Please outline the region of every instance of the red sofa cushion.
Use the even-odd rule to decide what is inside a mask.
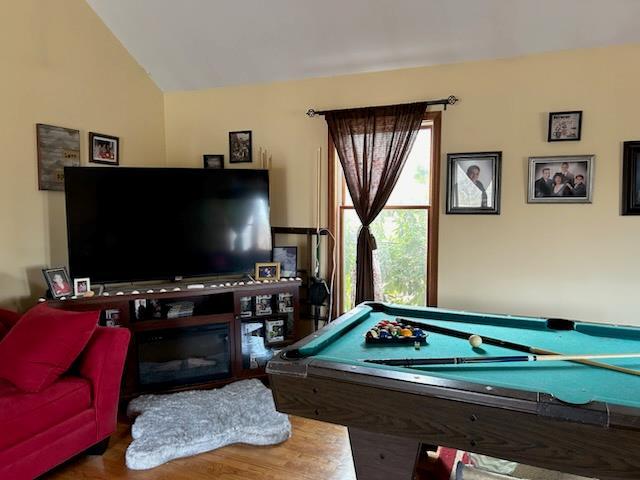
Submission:
[[[7,380],[22,390],[29,392],[37,392],[50,385],[71,366],[87,344],[97,327],[100,312],[70,312],[52,308],[45,305],[39,305],[26,312],[0,342],[0,378]]]
[[[8,310],[0,309],[0,339],[2,339],[6,334],[18,320],[20,317],[20,315],[14,312]]]
[[[25,440],[90,408],[92,400],[90,383],[86,380],[79,377],[63,377],[52,385],[38,393],[27,393],[22,391],[9,382],[0,380],[0,450]]]

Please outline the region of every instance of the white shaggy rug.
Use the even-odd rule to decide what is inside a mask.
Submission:
[[[256,379],[235,382],[219,389],[191,391],[162,395],[145,395],[132,400],[128,407],[128,416],[139,414],[132,428],[133,441],[126,451],[126,464],[128,468],[137,470],[150,469],[173,459],[194,455],[236,443],[256,445],[273,445],[287,440],[291,434],[291,426],[287,416],[276,411],[271,391]]]

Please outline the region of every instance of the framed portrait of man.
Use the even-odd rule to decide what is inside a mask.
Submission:
[[[622,215],[640,215],[640,141],[626,141],[623,147],[623,165],[622,198]]]
[[[577,155],[573,156],[529,157],[528,190],[528,203],[591,203],[592,197],[594,155]]]
[[[446,214],[500,214],[500,184],[502,152],[479,152],[477,153],[455,153],[447,155],[447,191]]]

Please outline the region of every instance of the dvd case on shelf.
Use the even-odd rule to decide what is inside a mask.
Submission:
[[[284,320],[279,319],[279,320],[265,320],[266,340],[267,344],[271,344],[281,342],[283,342],[285,338],[285,331]]]
[[[293,295],[290,293],[279,293],[278,296],[278,311],[281,313],[288,313],[294,311],[293,304]]]
[[[240,317],[244,318],[253,316],[252,301],[252,297],[248,296],[246,297],[241,297],[240,300]]]
[[[271,295],[259,295],[255,297],[256,303],[255,312],[256,316],[270,315],[273,313],[272,310],[271,299],[272,299]]]

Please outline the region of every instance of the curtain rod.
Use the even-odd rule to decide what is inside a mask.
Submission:
[[[453,105],[460,100],[452,94],[448,97],[443,99],[435,100],[430,100],[425,102],[427,106],[438,105],[443,105],[446,111],[448,105]],[[330,110],[321,111],[317,111],[313,109],[309,109],[306,113],[307,116],[312,117],[319,115],[324,115],[330,112]],[[332,110],[335,111],[340,111],[338,110]]]

